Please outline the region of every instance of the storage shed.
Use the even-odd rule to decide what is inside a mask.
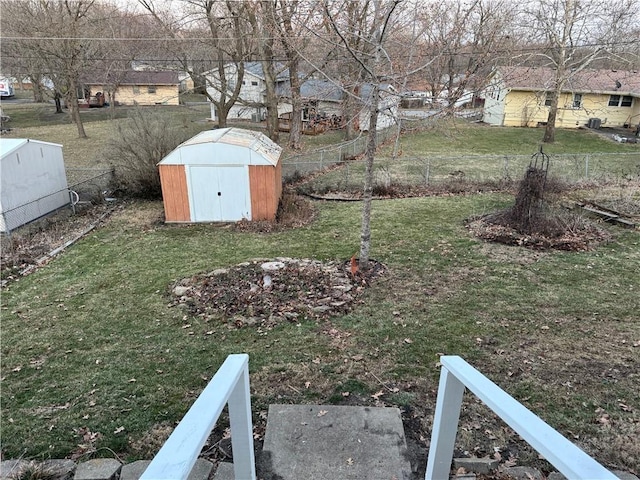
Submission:
[[[70,203],[62,149],[62,145],[28,139],[3,139],[0,143],[0,231],[6,233],[62,207]]]
[[[159,162],[159,167],[166,222],[203,222],[253,220],[273,220],[276,215],[282,191],[281,156],[282,148],[260,132],[235,128],[225,128],[214,130],[203,131],[180,145]]]

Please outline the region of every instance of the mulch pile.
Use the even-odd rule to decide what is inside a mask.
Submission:
[[[184,305],[192,314],[210,318],[220,318],[239,328],[256,325],[271,327],[283,322],[298,322],[309,319],[319,319],[346,313],[359,301],[363,289],[375,278],[384,272],[384,265],[371,260],[371,268],[365,273],[359,270],[353,274],[350,260],[342,263],[320,261],[308,259],[278,258],[274,260],[258,259],[242,263],[230,268],[218,269],[206,274],[198,275],[180,280],[171,288],[172,306]]]

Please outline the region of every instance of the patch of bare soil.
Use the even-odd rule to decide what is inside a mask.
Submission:
[[[245,262],[230,268],[218,269],[203,275],[198,275],[180,280],[172,288],[172,305],[184,305],[191,313],[205,317],[221,317],[238,328],[246,326],[258,326],[262,328],[271,328],[281,322],[297,322],[308,319],[318,319],[346,313],[357,303],[364,288],[375,278],[384,272],[384,266],[372,260],[370,267],[366,272],[359,269],[355,259],[344,263],[326,262],[308,259],[278,258],[274,260],[261,259]]]
[[[276,216],[275,221],[248,221],[244,220],[234,224],[234,228],[239,231],[246,231],[266,233],[301,227],[310,224],[315,220],[317,213],[315,206],[307,199],[294,193],[290,190],[286,189],[283,193]]]

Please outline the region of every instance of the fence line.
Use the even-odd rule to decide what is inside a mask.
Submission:
[[[614,480],[618,478],[576,446],[470,365],[458,356],[444,356],[439,358],[442,366],[437,399],[425,480],[437,480],[449,478],[450,470],[463,395],[466,387],[567,478],[578,480]]]
[[[422,157],[408,157],[404,156],[393,159],[383,158],[376,159],[374,170],[376,184],[387,186],[391,185],[424,186],[446,182],[455,179],[482,182],[520,179],[531,161],[531,155],[471,155],[461,156],[439,155],[426,155]],[[565,154],[551,155],[549,175],[569,183],[584,182],[601,182],[640,179],[640,151],[630,153],[611,153]],[[324,156],[321,162],[313,159],[303,162],[286,162],[282,165],[285,176],[306,175],[313,172],[321,171],[332,165],[340,165],[344,167],[327,173],[320,178],[313,180],[317,191],[326,188],[348,189],[362,186],[364,173],[364,160],[338,160],[335,156],[331,162]]]
[[[93,200],[97,198],[102,199],[102,192],[108,188],[112,180],[113,170],[97,169],[67,169],[68,178],[74,179],[75,183],[71,184],[66,188],[55,191],[19,205],[2,211],[0,216],[1,232],[8,234],[23,225],[40,218],[52,212],[66,207],[75,205],[78,201],[84,201]],[[86,172],[92,173],[87,177]]]

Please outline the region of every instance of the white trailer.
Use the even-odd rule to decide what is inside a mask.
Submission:
[[[0,77],[0,97],[10,97],[14,96],[13,80],[7,77]]]
[[[62,145],[28,139],[3,139],[0,146],[0,232],[7,233],[27,223],[69,204],[70,200],[62,149]]]

